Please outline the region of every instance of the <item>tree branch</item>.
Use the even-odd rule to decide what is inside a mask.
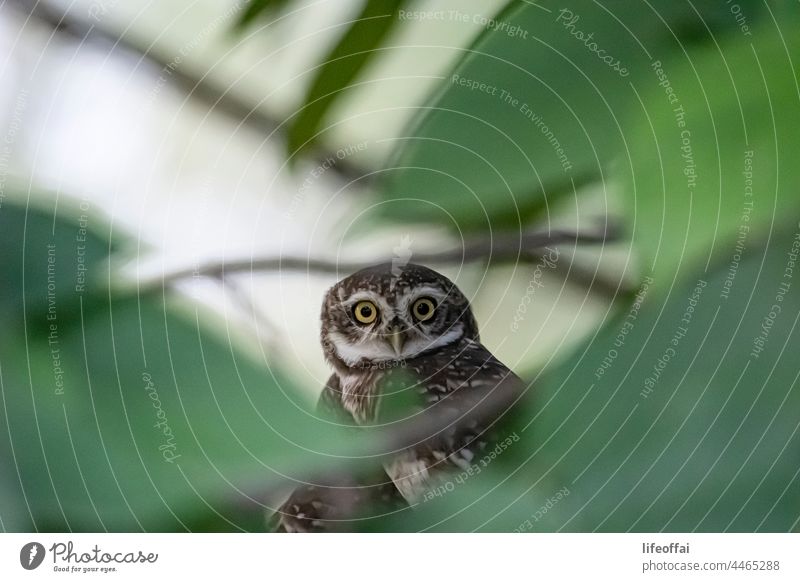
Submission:
[[[542,257],[541,249],[552,245],[573,244],[592,244],[613,242],[619,239],[618,227],[612,226],[603,231],[584,234],[563,230],[540,232],[505,234],[467,241],[463,247],[442,251],[417,253],[411,254],[410,261],[414,263],[436,265],[456,265],[478,261],[485,261],[494,265],[501,264],[529,263]],[[180,269],[155,277],[139,279],[136,284],[136,293],[146,293],[163,290],[180,281],[200,277],[221,279],[232,274],[275,271],[280,272],[292,271],[343,276],[378,263],[392,261],[392,256],[377,257],[367,261],[338,261],[326,259],[294,256],[270,256],[208,263],[197,267]],[[626,292],[619,281],[607,279],[592,271],[572,263],[565,265],[557,265],[555,270],[568,280],[595,291],[613,299]]]

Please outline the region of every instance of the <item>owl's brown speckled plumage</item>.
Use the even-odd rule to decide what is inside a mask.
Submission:
[[[459,420],[384,461],[382,471],[368,477],[332,476],[324,486],[303,486],[297,489],[275,515],[278,531],[338,531],[351,529],[356,520],[403,509],[414,504],[452,470],[468,468],[477,453],[494,441],[497,430],[495,424],[503,410],[488,418],[475,419],[460,413],[486,401],[501,383],[521,393],[524,384],[480,343],[477,325],[467,299],[449,279],[425,267],[411,264],[401,267],[383,264],[357,272],[331,287],[323,303],[321,339],[326,358],[335,370],[322,392],[318,405],[319,413],[343,423],[366,426],[382,422],[386,414],[397,413],[392,400],[401,400],[405,417],[426,410],[456,413]]]

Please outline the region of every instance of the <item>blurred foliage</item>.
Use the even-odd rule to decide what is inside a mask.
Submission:
[[[777,222],[800,214],[800,166],[794,161],[800,145],[800,95],[793,65],[800,60],[800,41],[796,34],[778,35],[773,27],[761,26],[745,42],[735,36],[690,51],[690,67],[684,61],[687,56],[677,55],[663,59],[663,81],[643,94],[641,108],[647,116],[647,122],[627,123],[631,172],[624,172],[627,220],[644,267],[665,283],[687,266],[704,267],[715,254],[730,255],[733,240],[741,233],[743,238],[762,236]],[[800,23],[796,15],[781,24],[788,31],[796,31]],[[667,89],[672,89],[674,102],[669,101]]]
[[[312,78],[299,111],[290,119],[287,134],[287,147],[290,154],[294,154],[312,144],[324,129],[323,120],[335,102],[346,94],[352,82],[366,66],[379,52],[381,44],[398,22],[398,12],[411,0],[365,0],[361,9],[346,29],[339,40],[321,60],[318,66],[312,70]],[[277,12],[286,6],[286,0],[254,0],[237,23],[239,30],[259,18]]]
[[[379,0],[364,2],[363,8],[339,41],[322,60],[305,95],[304,104],[292,121],[288,133],[288,149],[292,153],[309,145],[323,129],[322,123],[326,114],[337,99],[341,98],[358,74],[378,52],[379,45],[398,21],[397,14],[398,10],[408,3],[408,0]]]
[[[101,285],[110,246],[96,217],[85,223],[56,207],[54,197],[49,208],[26,209],[6,203],[0,210],[0,276],[4,281],[0,358],[3,399],[0,414],[0,433],[12,436],[0,451],[5,466],[15,468],[24,497],[32,527],[42,530],[197,530],[262,529],[264,509],[259,495],[287,477],[333,461],[328,456],[350,442],[331,425],[318,422],[309,414],[296,386],[276,368],[259,365],[234,350],[229,338],[220,337],[197,312],[184,312],[158,294],[110,298]],[[78,257],[85,257],[86,290],[76,290]],[[54,268],[47,272],[51,255]]]
[[[664,301],[643,286],[638,307],[618,316],[576,351],[576,356],[555,369],[535,386],[536,396],[525,413],[531,424],[514,430],[522,438],[484,466],[478,456],[474,461],[480,472],[465,479],[467,487],[432,498],[420,508],[371,526],[376,530],[393,529],[448,531],[718,531],[788,531],[800,515],[800,456],[800,395],[796,357],[800,296],[796,289],[781,302],[783,316],[770,330],[767,350],[753,358],[753,342],[772,306],[786,267],[786,253],[800,237],[800,223],[774,234],[769,247],[762,243],[748,250],[737,276],[754,285],[736,285],[725,302],[719,299],[727,274],[727,265],[717,265],[707,275],[700,271]],[[657,377],[654,369],[665,356],[669,360],[649,392],[644,379]],[[567,494],[547,508],[548,501],[566,488]],[[690,322],[681,322],[691,307]],[[604,360],[610,363],[597,377]],[[695,290],[702,276],[701,293]],[[674,356],[664,354],[673,347]]]
[[[27,328],[26,315],[46,313],[53,299],[57,297],[58,307],[64,318],[73,317],[79,311],[82,294],[76,292],[76,285],[82,285],[92,291],[92,285],[86,285],[86,273],[96,273],[110,253],[119,246],[119,242],[99,236],[81,217],[86,216],[66,203],[58,210],[54,199],[37,208],[36,204],[45,202],[36,197],[27,209],[7,202],[0,210],[0,277],[4,281],[2,301],[0,305],[0,320],[5,328]],[[47,259],[53,254],[52,265]],[[57,254],[65,258],[57,261]],[[61,212],[61,218],[55,215]]]
[[[459,230],[514,229],[545,212],[561,196],[574,196],[575,187],[588,181],[609,179],[609,163],[630,152],[629,138],[623,124],[630,117],[647,128],[647,120],[638,105],[637,89],[654,85],[651,62],[710,41],[710,37],[734,28],[736,23],[725,3],[701,3],[693,10],[679,2],[658,2],[657,13],[648,9],[631,10],[625,0],[598,3],[587,0],[576,0],[552,9],[528,2],[512,2],[494,20],[506,27],[487,28],[443,82],[441,88],[404,135],[382,195],[387,199],[422,198],[438,207],[412,202],[389,205],[394,219],[433,221]],[[586,45],[594,42],[613,62],[610,66]],[[742,6],[751,23],[759,13],[745,1]],[[578,40],[576,33],[592,37],[586,41]]]
[[[239,19],[236,24],[237,31],[241,31],[258,20],[265,17],[279,12],[284,9],[290,0],[251,0]]]

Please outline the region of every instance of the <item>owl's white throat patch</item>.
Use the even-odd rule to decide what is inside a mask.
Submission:
[[[367,362],[372,363],[404,360],[413,358],[425,352],[443,347],[461,339],[464,333],[463,324],[458,323],[442,335],[432,338],[423,337],[418,335],[408,338],[400,354],[395,352],[386,338],[378,336],[368,337],[365,341],[354,342],[338,332],[334,331],[329,334],[329,339],[334,348],[336,354],[347,366],[354,366]]]

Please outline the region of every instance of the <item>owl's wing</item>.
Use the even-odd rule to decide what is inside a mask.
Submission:
[[[419,390],[426,401],[426,412],[441,412],[443,417],[456,419],[440,429],[433,430],[428,438],[424,434],[419,443],[402,451],[383,465],[405,499],[412,504],[422,501],[430,491],[450,480],[456,470],[471,473],[484,456],[500,443],[513,439],[504,417],[518,396],[522,395],[526,387],[522,380],[496,358],[478,342],[467,340],[418,358],[409,365],[419,381]],[[479,414],[470,413],[479,410]]]
[[[383,469],[379,467],[375,471],[356,476],[346,474],[326,475],[326,485],[303,485],[294,490],[288,499],[269,520],[270,529],[277,532],[309,532],[346,531],[352,528],[353,520],[374,517],[406,508],[407,504]],[[318,400],[317,411],[322,416],[343,424],[355,425],[353,417],[342,405],[338,378],[335,374],[330,377]]]

